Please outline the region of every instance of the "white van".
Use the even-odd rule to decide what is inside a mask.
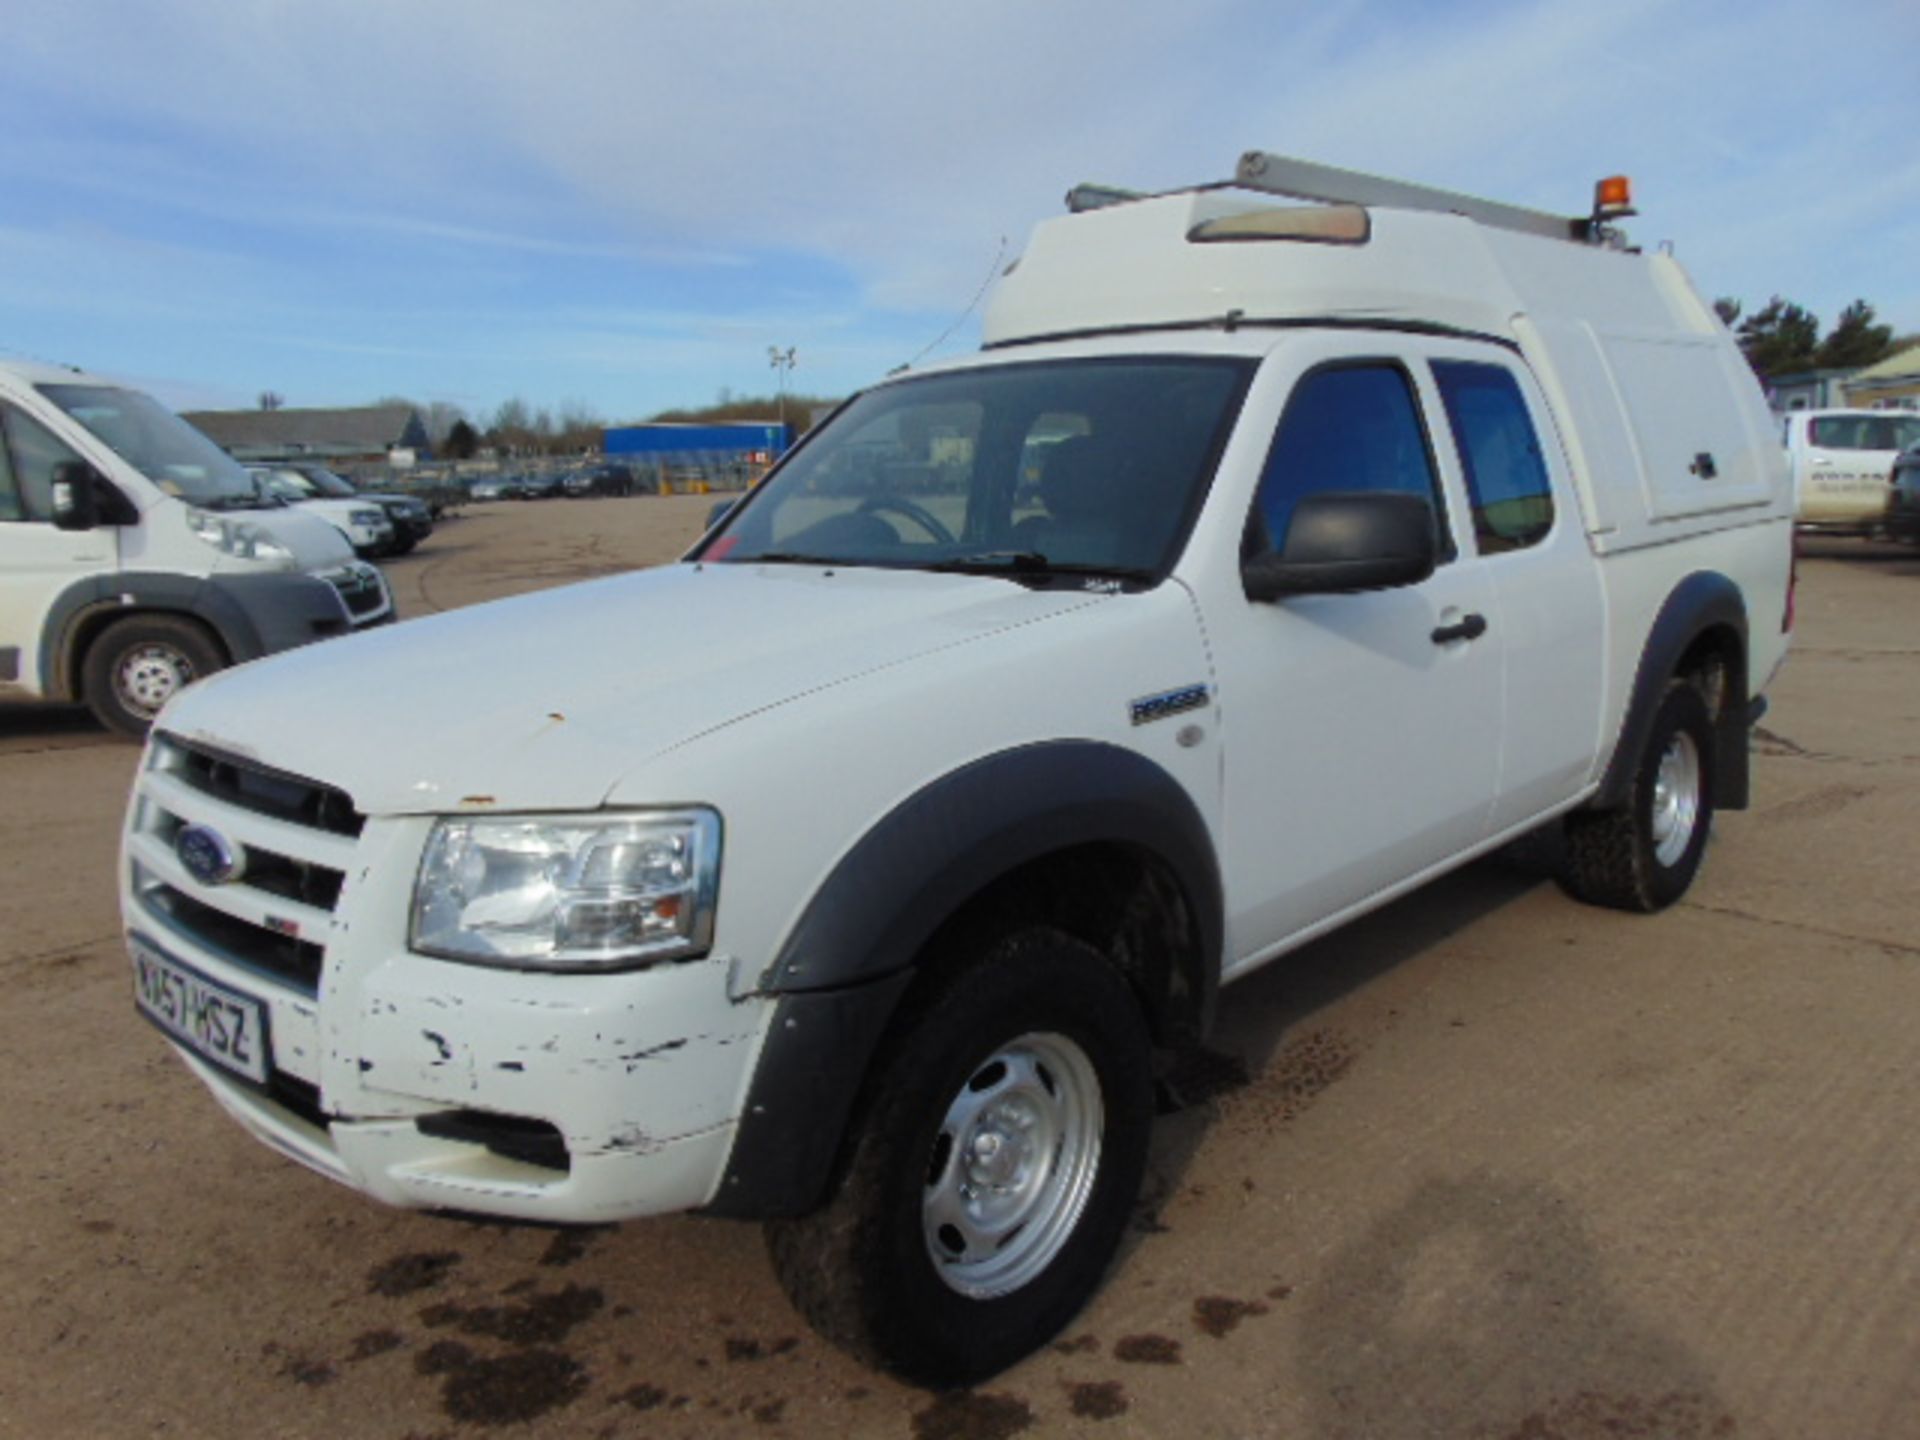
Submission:
[[[462,610],[223,675],[182,695],[157,721],[129,809],[119,881],[137,1002],[231,1117],[281,1153],[388,1204],[564,1224],[692,1211],[765,1221],[773,1267],[808,1322],[861,1356],[929,1386],[974,1383],[1047,1342],[1097,1288],[1133,1213],[1153,1125],[1156,1060],[1203,1043],[1226,986],[1362,913],[1543,825],[1564,830],[1567,889],[1584,901],[1647,913],[1678,900],[1701,865],[1716,812],[1748,804],[1749,731],[1789,640],[1792,495],[1765,401],[1733,340],[1672,257],[1626,248],[1605,209],[1568,219],[1256,153],[1231,185],[1121,198],[1043,223],[987,310],[980,353],[875,385],[825,420],[677,564]]]
[[[233,664],[393,619],[391,595],[378,569],[358,561],[338,531],[324,521],[275,504],[265,508],[253,478],[196,430],[141,392],[76,369],[0,360],[0,699],[81,700],[111,729],[138,737],[172,695],[192,680]]]
[[[1893,466],[1901,452],[1920,443],[1920,414],[1906,411],[1851,409],[1816,409],[1789,412],[1781,419],[1781,432],[1795,486],[1798,522],[1805,528],[1857,534],[1870,534],[1884,525]]]

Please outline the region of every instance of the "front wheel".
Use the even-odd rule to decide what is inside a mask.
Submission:
[[[1577,899],[1614,908],[1646,913],[1661,909],[1679,899],[1690,886],[1702,860],[1713,817],[1714,727],[1703,696],[1693,684],[1677,681],[1670,685],[1656,715],[1626,805],[1607,811],[1574,813],[1566,821],[1566,852],[1562,883]]]
[[[768,1247],[779,1279],[799,1310],[828,1339],[913,1383],[944,1389],[983,1380],[1037,1349],[1069,1322],[1096,1290],[1122,1236],[1144,1172],[1152,1115],[1151,1048],[1141,1011],[1125,980],[1099,952],[1057,931],[1035,929],[1006,937],[916,1007],[891,1036],[864,1099],[845,1179],[827,1207],[803,1219],[768,1222]]]
[[[134,739],[143,737],[160,709],[184,686],[224,667],[225,659],[210,636],[193,621],[163,615],[145,615],[116,621],[98,636],[87,651],[82,668],[85,702],[105,727]]]

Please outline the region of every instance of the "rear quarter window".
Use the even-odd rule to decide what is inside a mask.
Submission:
[[[1478,546],[1482,554],[1515,550],[1538,543],[1552,528],[1554,512],[1550,483],[1539,441],[1515,377],[1502,366],[1444,360],[1433,365],[1467,485]]]

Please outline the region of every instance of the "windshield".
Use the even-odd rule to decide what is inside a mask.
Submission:
[[[300,502],[317,497],[317,492],[298,474],[289,471],[259,469],[249,467],[249,474],[257,479],[268,494],[289,502]]]
[[[1253,371],[1252,360],[1129,356],[1123,359],[1040,362],[968,370],[882,386],[855,399],[749,497],[696,557],[707,561],[825,563],[998,572],[1025,579],[1059,572],[1154,580],[1171,568]]]
[[[319,467],[249,466],[250,473],[259,476],[272,492],[294,501],[324,498],[356,498],[358,493],[351,485],[332,472]]]
[[[254,482],[243,468],[202,433],[146,395],[116,387],[56,384],[39,386],[42,393],[166,493],[194,504],[224,509],[258,504]]]
[[[1810,438],[1813,445],[1836,450],[1865,451],[1888,451],[1903,450],[1920,443],[1920,414],[1875,413],[1819,417],[1810,423]]]
[[[327,498],[355,498],[359,493],[352,484],[334,472],[319,466],[305,466],[291,473],[297,475],[316,493]]]

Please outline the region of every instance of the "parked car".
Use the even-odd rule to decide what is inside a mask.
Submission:
[[[474,481],[469,492],[474,501],[487,501],[525,498],[525,483],[521,477],[512,475],[481,477]]]
[[[74,369],[0,360],[0,698],[85,703],[103,725],[124,735],[141,736],[165,703],[188,684],[226,666],[393,619],[392,599],[378,568],[355,561],[349,543],[325,519],[264,499],[250,475],[199,431],[146,395]]]
[[[564,490],[567,497],[578,498],[593,496],[626,496],[634,493],[636,481],[632,469],[625,464],[604,463],[587,467],[569,474],[564,481]]]
[[[1277,157],[1245,156],[1238,181],[1110,202],[1043,223],[993,297],[978,354],[886,379],[839,408],[677,564],[432,616],[391,632],[245,667],[187,691],[161,718],[129,808],[118,880],[141,1006],[232,1118],[282,1154],[391,1205],[576,1225],[690,1210],[764,1221],[772,1267],[807,1322],[857,1355],[929,1387],[975,1383],[1047,1344],[1096,1291],[1134,1217],[1154,1124],[1156,1056],[1202,1045],[1230,984],[1420,884],[1548,825],[1564,833],[1566,889],[1587,902],[1647,913],[1677,902],[1702,864],[1716,812],[1749,804],[1749,733],[1790,639],[1793,494],[1764,400],[1735,343],[1671,255],[1628,247],[1604,215],[1560,217]],[[254,788],[271,799],[274,873],[257,884],[219,864],[214,838],[260,834]],[[817,483],[863,453],[882,457],[866,493],[830,495]],[[1028,437],[1051,434],[1035,495],[1015,504]],[[184,780],[213,767],[235,779],[216,793]]]
[[[429,504],[418,496],[395,493],[372,493],[364,491],[325,466],[305,462],[277,462],[257,468],[266,470],[282,488],[289,486],[302,492],[303,499],[356,500],[378,506],[385,514],[394,533],[385,554],[407,554],[432,533],[434,521]]]
[[[1878,410],[1822,409],[1790,412],[1781,421],[1781,431],[1795,485],[1798,521],[1807,529],[1866,535],[1880,526],[1887,510],[1889,473],[1901,451],[1920,443],[1920,413]]]
[[[299,478],[271,467],[249,467],[249,473],[264,493],[280,504],[298,506],[321,517],[338,529],[361,558],[372,558],[391,553],[395,544],[395,530],[384,509],[371,501],[334,498],[323,495]]]
[[[1884,526],[1889,537],[1912,544],[1920,544],[1920,443],[1903,451],[1895,462],[1890,478]]]
[[[522,498],[529,499],[554,498],[564,494],[565,473],[556,471],[526,476],[522,482]]]

